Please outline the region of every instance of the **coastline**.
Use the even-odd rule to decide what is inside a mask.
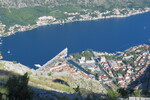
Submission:
[[[119,14],[117,15],[103,16],[94,17],[81,19],[69,20],[65,21],[65,19],[57,20],[53,21],[55,22],[47,23],[43,23],[38,25],[38,23],[36,24],[30,25],[30,24],[27,26],[15,25],[9,29],[11,31],[4,33],[6,32],[2,33],[5,35],[1,35],[0,33],[0,37],[6,37],[12,35],[14,35],[18,32],[22,32],[29,31],[42,26],[52,25],[56,25],[58,24],[62,25],[62,24],[75,22],[86,21],[98,20],[112,18],[124,18],[136,15],[145,13],[150,12],[150,8],[146,8],[145,10],[141,11],[132,12],[131,14],[129,11],[129,14],[124,14],[126,15],[121,14],[121,15]],[[17,28],[21,28],[16,31],[13,30],[17,27]],[[42,17],[46,17],[48,16],[44,16]],[[0,32],[1,34],[1,30]]]

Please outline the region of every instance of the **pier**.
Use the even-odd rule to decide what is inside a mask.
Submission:
[[[63,50],[57,55],[46,63],[38,69],[36,70],[41,71],[42,71],[49,68],[49,67],[56,66],[56,64],[57,64],[59,60],[63,60],[67,57],[68,53],[68,48],[66,48]]]

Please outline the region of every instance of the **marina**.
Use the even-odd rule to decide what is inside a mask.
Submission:
[[[68,48],[66,48],[63,50],[53,58],[46,63],[42,66],[41,65],[39,69],[36,69],[40,71],[41,70],[45,70],[49,68],[50,67],[56,66],[60,64],[57,62],[65,60],[66,56],[67,58],[68,52]],[[39,66],[39,65],[38,64],[38,66]]]

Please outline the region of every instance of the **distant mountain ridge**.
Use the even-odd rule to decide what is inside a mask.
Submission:
[[[0,0],[0,7],[5,8],[22,8],[26,7],[43,6],[48,6],[52,7],[66,5],[77,5],[89,7],[95,6],[107,8],[116,8],[133,7],[141,7],[150,6],[150,0]]]
[[[17,32],[29,30],[36,28],[40,26],[52,24],[58,24],[71,22],[78,21],[93,20],[105,18],[120,17],[125,17],[142,13],[150,11],[150,0],[0,0],[0,36],[8,36]]]

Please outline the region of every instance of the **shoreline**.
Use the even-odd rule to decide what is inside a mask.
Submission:
[[[93,50],[92,51],[92,52],[96,52],[102,54],[103,55],[107,55],[112,56],[116,55],[120,54],[118,55],[123,55],[124,53],[129,51],[133,49],[139,47],[144,47],[149,46],[150,48],[150,45],[148,44],[138,44],[140,45],[136,45],[129,47],[128,48],[121,51],[109,52],[105,51]],[[25,66],[28,68],[32,69],[36,70],[34,69],[37,69],[30,66],[24,64],[20,62],[13,60],[8,60],[4,59],[3,55],[1,55],[2,59],[1,57],[0,61],[4,61],[11,62],[15,64],[15,63],[24,65]],[[68,53],[68,57],[73,54],[78,53],[82,53],[80,52],[75,52],[73,53]],[[87,50],[83,50],[82,52],[86,51]],[[133,50],[133,51],[134,51],[135,50]]]
[[[23,32],[32,30],[43,26],[56,25],[60,24],[60,25],[68,23],[78,22],[83,21],[81,22],[88,21],[94,21],[103,19],[116,18],[126,18],[132,16],[139,15],[137,14],[142,14],[150,12],[150,8],[145,9],[147,10],[132,13],[124,15],[112,15],[108,16],[94,17],[86,19],[87,18],[83,19],[78,19],[70,21],[64,21],[65,19],[58,20],[51,23],[49,23],[41,25],[36,25],[38,24],[31,25],[29,24],[28,26],[14,25],[14,27],[22,27],[22,28],[16,31],[13,30],[10,32],[11,31],[4,33],[6,35],[1,35],[0,37],[7,37],[13,35],[14,35],[19,32]]]

